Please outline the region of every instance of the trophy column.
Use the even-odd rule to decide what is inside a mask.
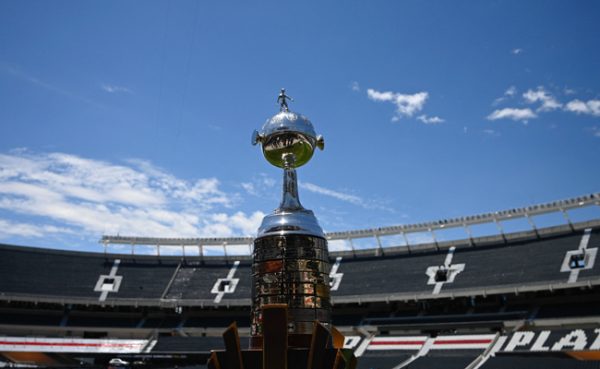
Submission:
[[[298,199],[296,172],[294,168],[284,167],[283,196],[280,206],[272,214],[265,217],[254,242],[253,269],[253,286],[251,326],[251,348],[257,348],[261,345],[264,321],[263,316],[263,306],[273,304],[286,304],[288,309],[287,318],[287,327],[290,339],[290,345],[308,347],[315,320],[327,327],[331,325],[331,312],[329,274],[330,268],[328,254],[327,241],[312,212],[303,208]]]

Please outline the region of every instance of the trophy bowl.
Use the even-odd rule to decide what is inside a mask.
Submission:
[[[322,150],[324,147],[324,141],[322,137],[316,135],[313,125],[305,116],[289,111],[282,111],[266,121],[260,132],[254,131],[252,139],[252,144],[261,143],[263,154],[267,161],[276,167],[285,168],[296,168],[306,164],[312,157],[316,146]]]

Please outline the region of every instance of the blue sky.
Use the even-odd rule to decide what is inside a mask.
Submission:
[[[252,235],[262,216],[277,206],[280,194],[280,170],[268,165],[257,148],[250,145],[250,133],[278,110],[274,99],[283,86],[295,100],[290,109],[306,114],[326,141],[326,149],[299,171],[301,201],[315,212],[327,232],[417,222],[517,207],[599,191],[600,125],[600,3],[592,1],[430,1],[212,3],[193,1],[4,1],[0,3],[0,242],[72,249],[92,249],[102,234],[169,236],[213,236]]]

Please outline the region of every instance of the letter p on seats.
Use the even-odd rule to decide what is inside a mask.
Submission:
[[[522,332],[515,332],[512,336],[509,342],[505,347],[504,351],[513,351],[516,347],[529,345],[535,336],[534,332],[526,331]]]

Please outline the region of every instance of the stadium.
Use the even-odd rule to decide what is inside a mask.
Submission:
[[[600,40],[600,1],[490,1],[266,2],[25,0],[0,3],[0,368],[129,369],[393,369],[600,368],[600,274],[597,257],[600,240],[600,152],[600,47],[589,47]]]
[[[333,309],[333,323],[346,337],[344,347],[353,349],[358,359],[358,368],[529,368],[533,366],[552,368],[597,368],[600,364],[600,274],[596,259],[600,235],[600,218],[581,216],[600,206],[599,192],[561,201],[425,223],[325,234],[330,244],[330,281]],[[221,334],[232,321],[238,322],[242,345],[246,347],[249,333],[252,238],[167,239],[105,236],[100,240],[102,249],[98,253],[53,250],[6,244],[0,246],[0,353],[3,366],[84,367],[105,367],[125,362],[134,367],[203,367],[212,349],[223,348]]]

